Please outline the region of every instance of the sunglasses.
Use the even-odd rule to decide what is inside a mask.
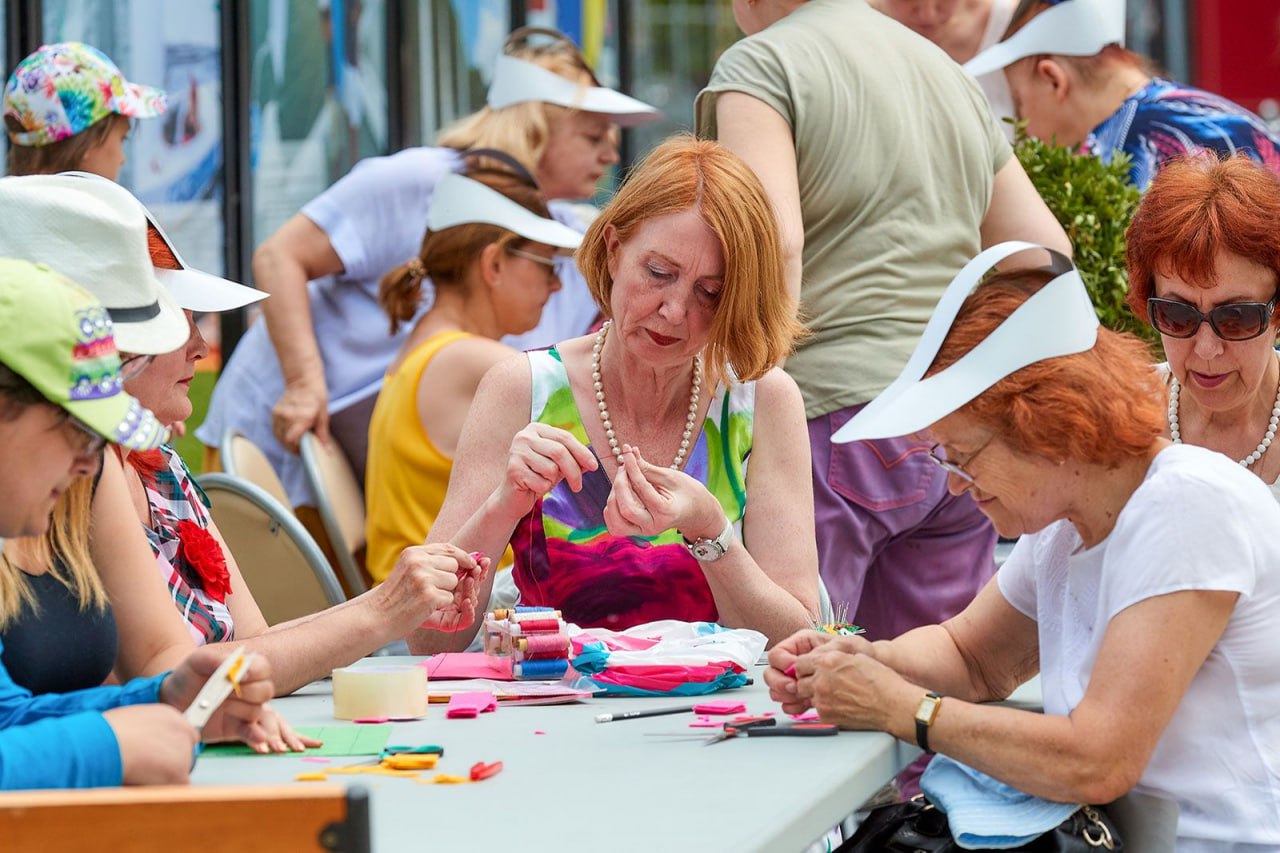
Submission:
[[[1263,334],[1269,328],[1276,302],[1276,297],[1267,303],[1244,302],[1219,305],[1206,313],[1201,313],[1194,305],[1179,301],[1152,297],[1147,300],[1147,304],[1151,325],[1162,334],[1181,339],[1190,338],[1196,334],[1202,322],[1207,320],[1215,334],[1221,339],[1229,341],[1241,341],[1253,339]]]

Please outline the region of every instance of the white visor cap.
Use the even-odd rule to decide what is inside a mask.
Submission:
[[[662,112],[650,105],[610,88],[580,85],[538,65],[515,57],[504,55],[497,59],[492,82],[487,92],[487,105],[494,110],[516,104],[533,101],[551,103],[577,110],[608,115],[614,123],[623,126],[634,126],[662,118]]]
[[[976,77],[1002,69],[1023,58],[1048,54],[1071,56],[1094,56],[1110,44],[1124,44],[1126,30],[1125,3],[1120,0],[1064,0],[1057,5],[1039,14],[1008,39],[992,46],[964,64],[965,70]]]
[[[442,177],[437,183],[433,193],[427,225],[430,230],[437,231],[464,224],[483,223],[502,227],[534,242],[546,244],[565,250],[574,250],[581,244],[582,234],[554,220],[539,216],[498,192],[479,182],[458,174],[450,173]]]
[[[937,306],[913,354],[897,379],[834,434],[831,441],[837,443],[902,436],[922,430],[956,411],[1012,373],[1035,362],[1090,350],[1096,342],[1099,322],[1080,275],[1067,256],[1028,242],[1005,242],[987,249],[967,264],[948,286]],[[1013,254],[1031,249],[1048,250],[1056,277],[1024,302],[985,339],[953,364],[931,376],[923,376],[934,361],[962,305],[990,269]]]

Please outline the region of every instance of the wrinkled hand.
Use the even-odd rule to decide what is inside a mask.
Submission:
[[[724,528],[724,511],[701,483],[681,471],[652,465],[642,457],[638,448],[623,444],[623,466],[618,472],[604,510],[604,518],[609,532],[615,536],[654,536],[673,528],[683,531],[710,531],[707,535],[718,536]]]
[[[836,641],[837,636],[810,629],[805,629],[797,632],[781,642],[773,646],[768,655],[769,668],[764,672],[764,679],[772,699],[782,705],[785,712],[793,714],[803,713],[812,706],[796,694],[796,676],[793,668],[799,657]]]
[[[241,674],[239,696],[232,692],[205,725],[202,735],[205,741],[240,740],[254,747],[267,741],[267,733],[258,723],[266,703],[274,695],[274,688],[270,679],[270,665],[262,655],[255,655],[251,660],[247,670]],[[234,653],[235,648],[228,644],[215,644],[197,649],[161,682],[160,701],[182,711],[186,709],[225,657]]]
[[[166,704],[145,704],[115,708],[103,712],[103,716],[115,734],[122,762],[123,785],[184,784],[188,782],[198,735],[179,710]]]
[[[302,436],[309,430],[314,432],[317,438],[327,446],[330,439],[327,390],[321,377],[319,382],[310,381],[287,385],[284,392],[272,409],[272,428],[274,436],[286,449],[295,454],[299,453]]]
[[[261,730],[261,739],[252,745],[255,751],[264,754],[271,752],[283,753],[288,752],[301,752],[308,748],[321,746],[323,741],[297,733],[288,722],[275,709],[268,705],[263,705],[262,714],[255,726]]]
[[[867,654],[853,650],[845,640],[858,639],[846,637],[824,645],[798,657],[794,663],[796,673],[795,694],[798,699],[817,709],[822,720],[845,729],[887,731],[892,721],[893,709],[901,707],[905,691],[913,694],[918,690],[889,667]]]
[[[405,549],[388,579],[382,586],[392,585],[388,592],[391,602],[410,600],[420,603],[415,609],[420,628],[454,633],[471,625],[475,619],[480,589],[492,560],[483,554],[476,557],[449,543],[434,543]]]
[[[511,508],[513,513],[522,516],[530,511],[538,499],[545,495],[563,479],[575,493],[581,489],[584,473],[598,469],[599,463],[589,449],[567,431],[539,423],[530,423],[515,435],[510,448],[505,480],[500,488],[505,503]]]

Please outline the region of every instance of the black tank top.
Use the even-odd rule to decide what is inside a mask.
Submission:
[[[77,597],[51,573],[25,577],[39,605],[35,613],[28,606],[4,629],[1,661],[15,682],[35,694],[60,693],[101,685],[112,671],[118,648],[117,625],[109,605],[99,611],[95,606],[81,611]]]

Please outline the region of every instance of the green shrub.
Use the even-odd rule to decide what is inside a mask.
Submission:
[[[1150,327],[1135,317],[1124,302],[1128,281],[1125,250],[1125,232],[1141,198],[1140,191],[1128,181],[1130,162],[1128,155],[1118,152],[1108,165],[1093,155],[1081,155],[1066,147],[1043,142],[1027,135],[1023,123],[1016,126],[1015,153],[1035,187],[1063,227],[1074,248],[1074,259],[1103,325],[1116,330],[1131,332],[1154,343],[1159,338]]]

